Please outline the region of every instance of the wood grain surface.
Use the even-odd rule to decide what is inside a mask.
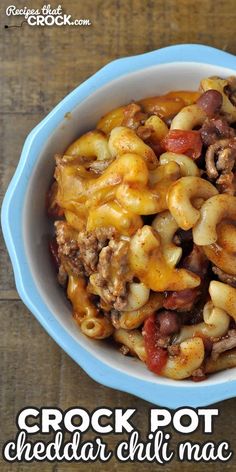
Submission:
[[[1,0],[0,52],[0,109],[0,194],[2,198],[18,161],[24,140],[29,131],[71,90],[105,64],[114,58],[141,53],[172,44],[183,43],[203,43],[223,49],[236,54],[236,0],[197,0],[165,0],[91,0],[81,1],[71,0],[60,2],[67,13],[77,18],[90,18],[92,26],[86,28],[70,27],[30,27],[25,24],[20,28],[4,28],[4,24],[11,25],[20,23],[19,18],[6,17],[5,10],[11,1]],[[45,332],[19,299],[15,286],[10,262],[2,239],[0,249],[0,324],[1,328],[0,355],[0,370],[1,446],[6,440],[14,437],[16,432],[15,419],[18,411],[27,405],[44,406],[58,406],[63,409],[74,406],[86,407],[90,411],[98,406],[105,405],[109,407],[136,407],[138,411],[135,424],[144,436],[147,426],[147,414],[150,404],[127,394],[112,390],[97,384],[86,375],[54,342]],[[1,472],[41,471],[46,472],[120,470],[120,464],[114,460],[105,465],[97,464],[8,464],[2,461],[0,467]],[[221,414],[215,425],[214,441],[230,440],[232,449],[236,451],[235,409],[236,400],[232,399],[218,404]],[[180,469],[184,471],[197,470],[221,472],[221,463],[204,465],[174,462],[164,467],[167,472]],[[44,2],[35,0],[28,2],[16,2],[18,7],[26,6],[38,9]],[[139,463],[138,467],[140,471],[159,469],[159,466]],[[225,471],[236,470],[236,458],[223,466]],[[191,440],[200,441],[207,440],[200,430],[191,436]],[[122,464],[123,471],[136,471],[137,464]],[[118,438],[111,434],[107,439],[109,447],[113,448]],[[172,445],[177,444],[183,437],[173,432]],[[51,2],[52,6],[57,6],[57,2]]]

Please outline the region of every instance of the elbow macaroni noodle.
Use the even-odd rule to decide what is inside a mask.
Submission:
[[[96,128],[79,137],[65,151],[63,156],[56,155],[55,180],[50,192],[49,211],[58,212],[58,218],[62,218],[71,230],[69,241],[57,231],[59,275],[65,274],[66,280],[67,296],[73,306],[73,315],[83,334],[92,339],[103,339],[111,337],[122,346],[121,351],[137,357],[150,366],[150,351],[147,343],[153,344],[151,337],[155,335],[153,363],[160,353],[165,354],[165,361],[161,367],[150,369],[163,376],[177,380],[189,378],[202,370],[206,374],[236,366],[236,348],[224,352],[214,359],[205,350],[204,338],[214,343],[227,336],[229,329],[236,320],[236,204],[236,197],[218,190],[213,178],[208,177],[209,165],[204,164],[204,147],[200,159],[193,159],[194,142],[189,141],[199,132],[198,146],[201,141],[200,128],[209,122],[207,112],[196,103],[199,97],[204,101],[204,91],[217,90],[222,96],[222,105],[216,116],[219,121],[223,117],[229,125],[236,122],[236,106],[230,95],[236,93],[229,79],[211,77],[203,80],[199,91],[174,91],[162,96],[150,97],[109,111],[98,122]],[[201,275],[201,267],[194,271],[194,265],[184,265],[184,259],[190,250],[181,238],[183,234],[189,234],[194,247],[207,259],[215,274],[210,282]],[[182,317],[181,311],[191,311],[195,306],[188,301],[189,295],[195,295],[198,304],[202,292],[205,297],[202,301],[203,313],[197,323],[189,317]],[[162,318],[167,321],[172,319],[173,311],[180,321],[180,326],[164,335],[161,328]],[[146,327],[153,315],[156,323],[151,334]],[[223,156],[226,160],[234,145],[230,140],[229,149]],[[186,305],[178,305],[179,297],[186,297]],[[216,161],[217,176],[221,170]],[[177,139],[176,153],[173,139]],[[208,289],[210,300],[204,294]],[[175,300],[173,307],[168,300]],[[228,172],[223,169],[223,176]]]
[[[157,166],[158,161],[156,156],[153,150],[140,139],[136,134],[134,130],[122,126],[114,128],[111,132],[109,140],[109,147],[111,154],[113,158],[121,155],[127,153],[133,153],[137,154],[143,158],[147,165],[150,169]]]
[[[172,121],[170,129],[187,130],[191,130],[196,127],[202,125],[207,117],[206,113],[199,107],[195,104],[193,104],[183,108],[175,117]]]
[[[74,313],[74,317],[80,326],[82,332],[89,337],[96,339],[102,339],[110,336],[114,330],[111,321],[104,317],[100,315],[98,310],[91,301],[88,295],[86,288],[85,282],[83,279],[70,276],[67,290],[68,298],[72,301]]]
[[[165,138],[165,137],[168,133],[169,130],[168,127],[162,119],[156,115],[151,115],[145,122],[145,127],[153,129],[152,130],[152,135],[156,140],[160,141]]]
[[[160,164],[162,165],[166,165],[171,162],[175,162],[180,168],[180,172],[182,177],[186,176],[190,176],[199,177],[200,175],[200,170],[191,158],[182,154],[179,154],[171,152],[165,152],[167,153],[163,153],[160,157]]]
[[[102,132],[98,130],[94,130],[87,133],[82,136],[69,146],[65,153],[68,156],[82,156],[92,158],[96,157],[98,161],[99,160],[111,159],[111,157],[106,136]]]
[[[184,269],[178,269],[174,267],[166,260],[162,250],[161,239],[157,232],[155,232],[150,226],[145,225],[131,238],[129,260],[130,266],[134,274],[147,286],[151,289],[157,292],[167,290],[182,290],[186,288],[193,288],[199,285],[200,281],[198,276]]]
[[[180,260],[182,255],[182,247],[176,246],[173,242],[173,238],[175,234],[178,229],[178,224],[169,211],[166,211],[156,216],[152,223],[152,226],[156,231],[159,235],[161,239],[161,243],[163,254],[165,258],[171,266],[175,267]]]
[[[119,328],[115,330],[114,334],[114,338],[116,342],[121,344],[129,349],[130,352],[144,362],[146,361],[146,353],[143,339],[142,335],[139,331],[134,329],[134,330],[127,331],[126,329]]]
[[[174,343],[180,343],[184,341],[189,338],[200,335],[204,337],[221,337],[227,333],[229,326],[230,318],[226,311],[220,308],[215,307],[211,302],[207,302],[204,308],[203,313],[203,317],[204,321],[193,325],[187,325],[183,326],[179,334],[175,338]]]
[[[213,303],[214,305],[215,306],[226,311],[235,321],[236,319],[236,288],[232,287],[227,284],[217,281],[211,281],[209,288],[209,292]]]
[[[162,308],[163,304],[163,295],[159,293],[152,292],[147,302],[143,306],[138,309],[131,311],[125,311],[121,312],[118,323],[118,327],[128,330],[132,329],[137,328],[142,325],[145,320],[154,312]]]
[[[204,355],[205,353],[203,341],[200,337],[194,337],[184,341],[180,343],[180,353],[177,355],[169,358],[165,366],[161,372],[163,376],[177,380],[181,380],[189,377],[194,371],[200,367],[204,359]]]
[[[138,283],[132,282],[134,283],[129,284],[129,288],[127,302],[125,309],[125,311],[132,311],[137,310],[143,307],[147,302],[149,298],[150,291],[151,290],[142,283]]]
[[[201,198],[206,200],[218,193],[217,189],[209,182],[199,177],[186,176],[179,179],[170,187],[167,196],[168,208],[180,227],[185,231],[194,227],[200,217],[200,211],[193,206],[193,199]]]
[[[224,194],[222,195],[217,195],[213,196],[206,201],[202,206],[200,210],[200,217],[198,222],[193,230],[193,238],[195,243],[199,245],[206,245],[211,244],[216,242],[218,238],[217,233],[217,227],[223,219],[229,219],[235,222],[236,220],[236,197],[229,195]]]
[[[225,352],[220,355],[217,359],[209,358],[207,359],[206,364],[206,373],[213,373],[230,368],[235,367],[236,365],[236,349],[232,349],[230,350]]]
[[[216,195],[205,202],[200,209],[200,218],[193,231],[193,241],[200,246],[202,246],[209,260],[222,270],[229,274],[234,275],[236,274],[236,240],[234,237],[236,234],[236,230],[234,225],[236,221],[236,197],[224,194],[225,195]],[[224,220],[228,220],[232,224],[224,224]]]

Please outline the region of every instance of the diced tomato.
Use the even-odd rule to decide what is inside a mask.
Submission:
[[[158,331],[156,319],[155,315],[153,314],[145,320],[143,332],[145,347],[147,355],[147,366],[149,369],[157,374],[160,374],[167,361],[168,354],[166,350],[158,346],[157,345],[158,335]]]
[[[201,155],[202,145],[202,140],[199,131],[177,130],[170,130],[161,143],[163,148],[167,151],[177,153],[185,154],[193,159],[197,159]]]

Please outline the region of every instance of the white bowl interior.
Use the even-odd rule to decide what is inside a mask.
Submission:
[[[91,340],[84,336],[77,327],[71,315],[71,307],[57,281],[55,272],[52,266],[48,250],[48,237],[50,230],[50,224],[45,213],[45,195],[52,177],[55,163],[53,157],[57,153],[62,153],[71,142],[85,132],[95,127],[97,120],[106,112],[117,106],[144,97],[165,93],[171,90],[185,89],[192,90],[197,89],[202,78],[213,75],[224,76],[235,74],[233,70],[220,67],[196,63],[181,63],[175,63],[153,66],[118,78],[93,93],[86,99],[72,110],[68,109],[69,117],[66,116],[39,152],[37,163],[30,178],[24,206],[24,243],[32,274],[41,295],[53,315],[63,326],[73,338],[96,357],[116,369],[121,370],[132,377],[136,377],[156,383],[176,386],[179,382],[158,377],[148,370],[144,364],[133,358],[125,357],[109,343]],[[211,384],[236,379],[236,368],[213,375],[203,383]],[[195,389],[201,384],[188,381],[180,383],[182,387],[192,385]]]

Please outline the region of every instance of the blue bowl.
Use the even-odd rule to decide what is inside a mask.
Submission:
[[[58,344],[95,380],[107,386],[131,393],[155,404],[171,408],[186,406],[199,407],[232,397],[236,394],[236,368],[213,375],[203,382],[195,383],[189,380],[180,382],[161,378],[148,371],[145,365],[135,359],[125,357],[105,342],[93,341],[84,337],[77,328],[72,318],[70,306],[58,284],[48,256],[47,238],[50,228],[44,209],[45,194],[52,176],[54,164],[52,156],[63,151],[76,136],[94,126],[98,118],[111,108],[135,99],[160,93],[175,89],[193,89],[197,87],[201,78],[211,75],[227,76],[236,72],[236,58],[232,55],[216,49],[200,45],[179,45],[165,48],[145,54],[116,60],[107,65],[78,87],[65,98],[34,128],[26,139],[18,166],[4,198],[1,215],[3,232],[12,263],[18,292],[24,303]]]

